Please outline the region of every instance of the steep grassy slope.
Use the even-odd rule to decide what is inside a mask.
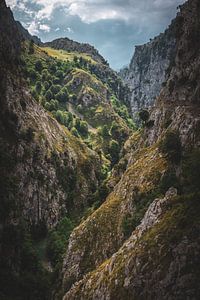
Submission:
[[[36,100],[46,108],[61,124],[65,126],[77,137],[83,140],[89,146],[96,151],[107,165],[114,164],[118,161],[120,150],[134,126],[133,122],[130,118],[127,107],[122,102],[117,99],[118,89],[116,90],[109,81],[111,76],[115,76],[114,72],[110,70],[102,82],[101,70],[102,64],[95,61],[86,53],[69,52],[62,50],[57,50],[50,48],[38,47],[30,43],[24,43],[24,52],[23,59],[25,63],[24,73],[28,80],[32,93]]]

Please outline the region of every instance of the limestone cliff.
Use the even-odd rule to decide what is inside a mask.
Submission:
[[[163,84],[166,80],[168,76],[171,67],[173,63],[175,48],[176,37],[175,33],[176,23],[174,20],[167,30],[163,33],[156,37],[146,44],[135,47],[135,51],[132,59],[128,67],[120,71],[120,75],[124,81],[129,87],[131,92],[130,98],[130,102],[131,110],[133,117],[137,119],[137,113],[143,108],[148,108],[154,105],[156,97],[158,96],[161,90]]]

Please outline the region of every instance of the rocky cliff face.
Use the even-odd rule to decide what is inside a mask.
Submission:
[[[175,41],[176,43],[175,34],[175,24],[174,20],[167,30],[146,44],[140,46],[136,46],[134,55],[128,68],[123,69],[120,73],[120,75],[125,82],[129,86],[131,93],[130,100],[130,104],[133,117],[137,119],[137,113],[143,108],[148,108],[154,105],[156,97],[158,96],[161,90],[163,84],[166,80],[173,62],[175,50]]]
[[[174,65],[171,70],[170,74],[165,86],[158,97],[155,107],[152,111],[151,119],[155,120],[153,128],[147,131],[148,139],[149,143],[153,143],[167,130],[174,129],[179,131],[183,146],[188,147],[199,146],[199,100],[200,96],[199,75],[199,71],[200,59],[198,51],[200,43],[199,35],[200,31],[199,8],[199,1],[189,1],[181,7],[181,11],[176,18],[176,33],[177,37],[176,48],[176,54],[174,60]]]

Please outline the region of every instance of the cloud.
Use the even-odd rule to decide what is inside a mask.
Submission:
[[[67,28],[63,30],[66,32],[72,33],[75,32],[71,29],[73,28],[68,27]]]
[[[65,10],[66,14],[74,16],[78,16],[82,21],[89,24],[95,22],[102,20],[122,20],[126,22],[131,22],[137,20],[144,19],[148,14],[150,18],[150,12],[154,15],[158,12],[163,10],[163,14],[165,14],[166,10],[179,4],[183,2],[183,0],[119,0],[52,0],[7,0],[7,3],[13,8],[19,6],[20,3],[26,4],[31,2],[40,7],[35,15],[35,19],[40,20],[47,19],[47,20],[51,19],[52,14],[56,8],[61,7]]]
[[[39,29],[46,32],[50,32],[50,28],[51,29],[49,25],[45,24],[40,24],[39,27]]]
[[[37,35],[39,32],[39,24],[37,22],[33,21],[33,22],[29,24],[27,28],[29,32],[33,35]]]

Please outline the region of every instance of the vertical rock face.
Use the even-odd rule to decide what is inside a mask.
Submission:
[[[162,85],[165,81],[170,67],[173,61],[174,54],[175,48],[175,26],[174,21],[166,31],[155,38],[148,43],[140,46],[136,46],[134,55],[128,68],[125,69],[120,72],[121,76],[128,85],[131,91],[130,104],[133,117],[137,119],[137,112],[142,108],[148,108],[152,106],[155,102],[155,98],[159,95]]]
[[[176,53],[174,59],[174,63],[165,86],[162,90],[156,102],[151,114],[151,119],[154,120],[154,125],[151,129],[147,130],[148,142],[151,144],[158,140],[161,135],[166,129],[170,130],[171,129],[179,131],[182,144],[187,147],[199,146],[200,140],[199,128],[200,124],[199,118],[200,112],[199,102],[200,100],[200,74],[199,70],[200,66],[200,57],[199,53],[200,41],[200,1],[190,0],[183,5],[176,19],[176,35],[177,39],[176,46]]]

